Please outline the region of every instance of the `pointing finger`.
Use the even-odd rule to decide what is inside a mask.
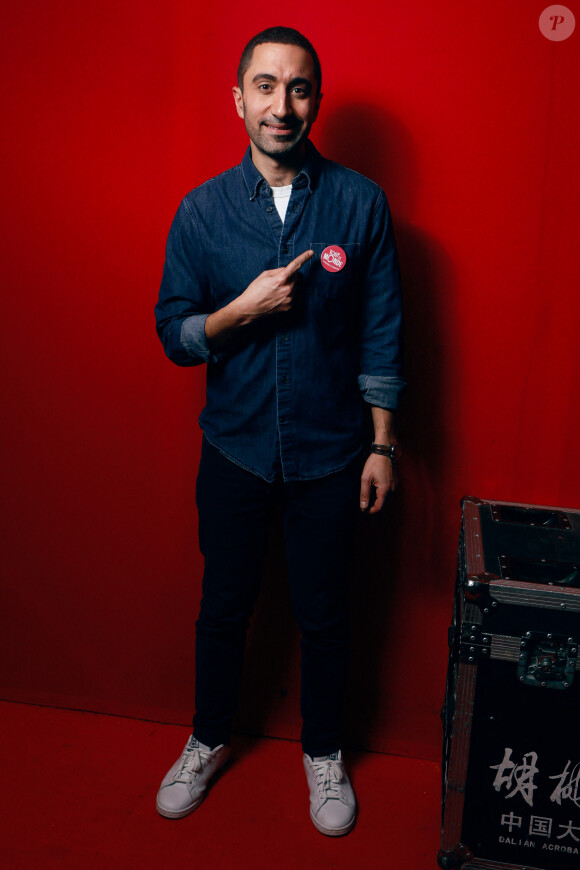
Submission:
[[[285,272],[284,277],[287,278],[291,277],[310,259],[314,256],[314,251],[308,250],[298,256],[285,267],[284,272]]]

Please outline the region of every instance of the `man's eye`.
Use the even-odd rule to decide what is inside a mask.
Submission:
[[[302,97],[306,96],[306,90],[302,87],[295,87],[292,92],[295,96]]]
[[[271,85],[268,83],[263,83],[258,86],[259,91],[260,90],[263,91],[267,91],[271,89]]]

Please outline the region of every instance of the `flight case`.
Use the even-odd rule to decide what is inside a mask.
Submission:
[[[472,870],[580,870],[580,586],[580,511],[489,501],[468,497],[462,501],[462,520],[453,621],[449,632],[450,652],[445,700],[442,714],[444,731],[442,839],[438,859],[439,867]]]

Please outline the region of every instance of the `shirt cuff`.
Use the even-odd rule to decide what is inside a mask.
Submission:
[[[379,407],[390,410],[396,410],[399,406],[400,402],[400,398],[407,385],[406,379],[400,377],[380,376],[366,375],[362,374],[358,376],[359,386],[363,399],[372,406]]]
[[[188,317],[182,323],[180,337],[181,344],[190,356],[200,362],[216,362],[221,358],[221,354],[212,354],[208,345],[207,338],[205,332],[205,324],[208,314],[196,314]]]

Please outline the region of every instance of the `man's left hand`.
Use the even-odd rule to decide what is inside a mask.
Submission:
[[[395,491],[397,483],[396,469],[389,458],[374,453],[369,455],[364,467],[361,478],[360,503],[361,510],[373,514],[378,513],[383,507],[389,493]],[[373,490],[375,495],[374,503],[369,507]]]

